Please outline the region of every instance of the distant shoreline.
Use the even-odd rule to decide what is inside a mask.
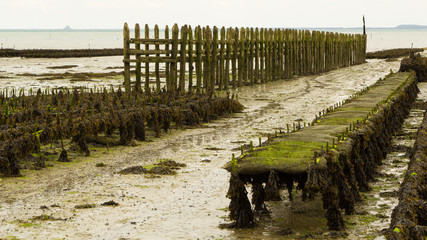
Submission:
[[[124,31],[121,29],[70,29],[72,28],[65,29],[61,29],[56,29],[0,29],[0,32],[115,32]],[[394,27],[367,27],[366,30],[427,30],[427,26],[421,25],[401,25]],[[349,30],[362,30],[362,27],[268,27],[266,28],[293,29],[299,29],[318,30],[326,29]],[[160,30],[164,30],[164,28],[160,28]],[[149,30],[154,31],[154,28]]]

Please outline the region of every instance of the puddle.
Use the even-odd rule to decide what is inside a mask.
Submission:
[[[218,224],[228,222],[228,200],[225,196],[228,188],[229,173],[221,168],[231,157],[232,153],[240,155],[239,147],[252,141],[257,145],[259,135],[265,142],[267,134],[286,128],[286,123],[291,125],[296,119],[310,122],[319,111],[343,100],[389,73],[391,69],[396,72],[401,62],[387,62],[383,60],[369,60],[367,64],[337,70],[318,76],[301,77],[287,81],[281,80],[266,84],[236,89],[240,101],[246,108],[242,113],[206,124],[201,128],[176,130],[150,142],[142,142],[136,147],[120,147],[97,157],[83,158],[78,163],[64,164],[39,171],[24,171],[25,178],[0,178],[0,237],[14,236],[26,239],[66,238],[83,239],[233,239],[245,238],[282,239],[305,236],[309,234],[324,234],[326,226],[319,200],[302,204],[297,198],[294,202],[285,201],[268,205],[274,213],[255,229],[243,230],[220,229]],[[121,56],[73,60],[15,59],[0,67],[0,74],[12,75],[29,71],[23,68],[30,65],[34,72],[39,73],[46,71],[46,66],[79,65],[72,70],[86,72],[104,72],[106,67],[114,67],[121,64]],[[142,175],[120,175],[114,173],[129,166],[152,164],[159,159],[168,159],[188,165],[175,175],[158,178],[147,178]],[[19,224],[19,220],[27,220],[43,214],[68,221],[42,221],[26,227]],[[113,200],[120,205],[113,207],[98,207],[87,209],[75,209],[76,204],[99,204]],[[54,204],[61,206],[41,210],[39,206],[50,206]],[[107,167],[95,167],[98,162],[104,163]],[[66,71],[66,69],[49,69],[49,71]],[[292,235],[284,236],[290,228]],[[0,79],[2,81],[15,81],[10,79]],[[99,83],[85,83],[91,86]],[[15,70],[14,66],[24,66]],[[372,211],[377,211],[375,206]]]

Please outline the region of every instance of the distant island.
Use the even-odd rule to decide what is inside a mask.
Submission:
[[[66,31],[70,31],[73,29],[68,25],[62,30]]]
[[[423,25],[400,25],[396,27],[394,28],[396,29],[427,29],[427,26]]]

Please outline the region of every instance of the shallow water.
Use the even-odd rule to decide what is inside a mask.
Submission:
[[[325,232],[325,223],[319,201],[301,204],[298,199],[291,203],[287,201],[268,205],[273,211],[272,217],[261,223],[259,227],[251,230],[231,230],[218,228],[219,224],[228,222],[226,209],[230,200],[225,197],[228,187],[229,173],[221,168],[231,157],[232,153],[239,155],[239,151],[232,150],[251,140],[258,144],[258,135],[266,141],[266,135],[280,129],[300,118],[307,122],[311,121],[319,111],[347,98],[362,88],[370,85],[393,70],[397,72],[400,62],[388,62],[381,60],[370,60],[369,63],[338,70],[317,76],[300,77],[289,81],[280,80],[267,84],[236,89],[240,102],[247,108],[241,113],[206,124],[199,128],[173,131],[152,142],[142,142],[136,147],[119,147],[112,151],[98,150],[102,154],[80,159],[74,163],[66,164],[55,163],[55,167],[36,171],[24,171],[25,178],[5,178],[0,180],[0,237],[15,236],[26,239],[66,238],[81,239],[222,239],[236,239],[240,238],[265,239],[282,238],[275,233],[288,227],[294,231],[296,236],[303,236],[310,232]],[[158,178],[147,178],[142,175],[119,175],[114,172],[129,166],[151,163],[166,158],[185,163],[189,166],[179,171],[178,175]],[[83,71],[94,71],[116,66],[115,57],[80,59],[82,64],[97,59],[104,62],[98,66],[97,63]],[[57,221],[33,222],[29,226],[21,223],[41,214],[51,215],[69,220]],[[45,65],[65,65],[71,63],[58,60],[44,60],[39,67],[45,69]],[[83,203],[96,203],[98,207],[89,209],[74,209],[75,205]],[[98,204],[112,200],[121,204],[116,207],[102,207]],[[96,169],[95,163],[103,162],[109,167]],[[50,206],[57,203],[60,207],[39,208],[43,205]],[[201,162],[208,159],[212,162]],[[219,150],[207,150],[214,148]]]

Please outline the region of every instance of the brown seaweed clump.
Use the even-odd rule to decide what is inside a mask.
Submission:
[[[399,193],[399,202],[393,211],[390,227],[386,232],[387,239],[392,240],[403,240],[410,239],[423,240],[427,235],[427,115],[425,115],[422,125],[418,131],[413,153],[411,157],[403,183],[401,185]]]
[[[419,82],[422,82],[427,81],[427,58],[423,57],[419,54],[415,54],[411,53],[410,57],[404,58],[401,62],[400,68],[399,71],[402,72],[407,72],[412,70],[416,72],[417,78]]]

